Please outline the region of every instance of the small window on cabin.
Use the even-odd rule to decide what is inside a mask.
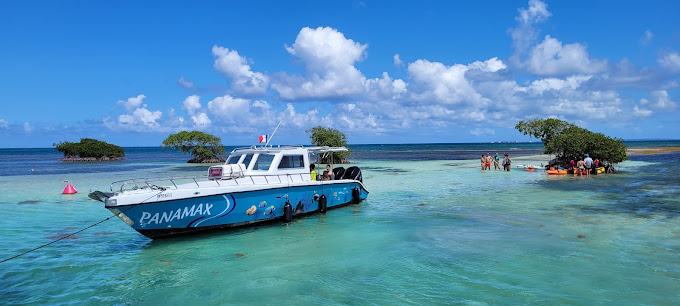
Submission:
[[[291,155],[287,156],[283,156],[280,163],[278,167],[278,169],[287,169],[300,168],[304,168],[304,160],[302,155]]]
[[[253,157],[253,154],[247,154],[244,159],[242,163],[246,166],[246,168],[248,167]]]
[[[260,154],[255,162],[255,164],[252,170],[269,170],[270,167],[272,162],[275,155],[271,154]]]
[[[237,164],[240,159],[242,155],[230,155],[227,160],[227,164]]]

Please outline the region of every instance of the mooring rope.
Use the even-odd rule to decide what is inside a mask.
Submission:
[[[62,240],[73,236],[88,229],[100,224],[111,219],[111,218],[116,217],[120,214],[125,212],[137,206],[132,206],[114,215],[93,224],[76,232],[69,234],[57,239],[22,253],[8,258],[1,261],[0,262],[1,263],[14,259],[37,250],[55,243]],[[140,202],[141,204],[165,191],[164,188],[162,191]]]

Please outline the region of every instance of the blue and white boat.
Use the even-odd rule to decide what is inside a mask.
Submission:
[[[343,147],[309,147],[297,146],[275,147],[270,146],[254,147],[234,149],[223,165],[209,167],[207,176],[125,180],[112,183],[110,192],[95,191],[88,196],[105,203],[105,207],[138,232],[150,238],[160,238],[277,220],[288,222],[296,216],[318,212],[324,213],[329,209],[360,202],[367,198],[368,192],[363,183],[360,169],[356,167],[333,169],[335,179],[322,181],[322,176],[310,173],[311,159],[318,155],[348,150]]]

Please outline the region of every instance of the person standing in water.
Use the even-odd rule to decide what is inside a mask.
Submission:
[[[499,165],[500,161],[500,157],[496,151],[494,159],[494,169],[497,170],[501,170],[500,166]]]
[[[485,170],[486,164],[486,158],[484,154],[482,154],[481,157],[480,162],[481,160],[481,169],[482,171]]]
[[[508,154],[506,153],[504,153],[504,159],[503,161],[504,171],[510,171],[511,163],[511,159],[510,159]]]
[[[585,154],[585,160],[584,158],[585,165],[586,175],[590,175],[591,169],[592,171],[593,162],[592,158],[589,157],[589,154]]]

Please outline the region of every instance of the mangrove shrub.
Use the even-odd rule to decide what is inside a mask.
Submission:
[[[555,161],[557,165],[565,167],[572,160],[577,161],[583,159],[585,154],[589,154],[594,159],[599,159],[602,164],[607,168],[611,168],[614,164],[627,160],[626,148],[622,139],[616,138],[612,138],[600,133],[595,133],[567,122],[561,120],[550,118],[552,119],[535,119],[527,122],[521,121],[514,127],[525,135],[529,135],[541,139],[544,145],[546,154],[553,154],[557,157]]]
[[[181,131],[181,132],[169,135],[163,142],[163,148],[172,148],[192,155],[192,159],[187,162],[192,163],[207,163],[222,162],[225,160],[218,155],[226,154],[224,147],[221,143],[221,139],[218,137],[198,131],[193,131],[189,132],[185,131]]]
[[[310,135],[311,143],[317,146],[340,147],[347,147],[347,140],[345,134],[334,128],[326,128],[319,126],[306,130],[306,133]],[[346,159],[352,154],[348,147],[348,151],[327,153],[321,156],[320,155],[319,163],[329,163],[333,162],[338,163],[348,163],[350,162]]]
[[[57,144],[53,144],[56,150],[63,153],[66,160],[100,160],[121,159],[125,154],[123,147],[118,146],[94,139],[85,138],[81,138],[80,142],[61,142]]]

